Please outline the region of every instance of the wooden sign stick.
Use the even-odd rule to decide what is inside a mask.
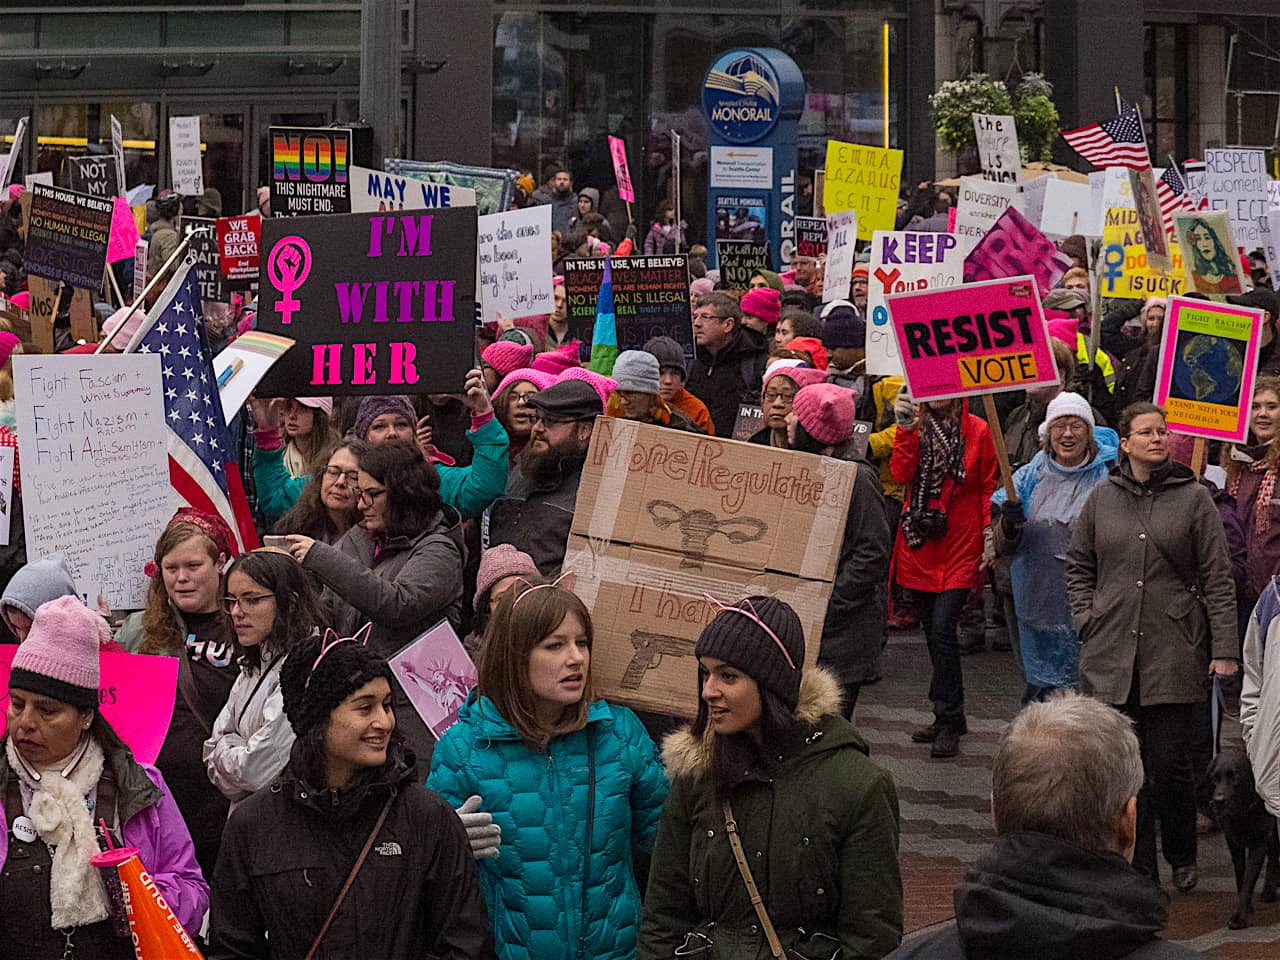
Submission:
[[[1013,501],[1017,499],[1013,481],[1012,470],[1009,462],[1007,449],[999,417],[995,405],[993,395],[985,392],[982,396],[983,407],[994,444],[1002,478],[1008,500]]]

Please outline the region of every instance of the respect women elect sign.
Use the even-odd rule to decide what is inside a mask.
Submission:
[[[886,298],[912,398],[917,402],[1025,389],[1032,386],[1057,384],[1058,376],[1050,345],[1048,329],[1034,278],[1026,276],[968,284],[942,290],[892,295]]]

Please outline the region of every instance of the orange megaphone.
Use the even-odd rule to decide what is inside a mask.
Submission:
[[[89,862],[101,870],[114,870],[119,879],[120,894],[127,917],[128,927],[137,960],[172,960],[176,958],[204,959],[202,955],[172,911],[139,857],[137,848],[118,848],[94,855]]]

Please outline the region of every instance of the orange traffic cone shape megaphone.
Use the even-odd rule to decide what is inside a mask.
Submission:
[[[91,863],[98,868],[114,868],[118,874],[131,937],[137,960],[173,960],[177,958],[203,959],[202,955],[168,905],[153,879],[140,860],[137,848],[120,848],[97,854],[91,858]]]

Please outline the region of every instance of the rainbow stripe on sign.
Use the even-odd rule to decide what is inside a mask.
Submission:
[[[234,340],[232,345],[238,349],[245,350],[273,359],[283,355],[296,341],[289,338],[258,331],[250,331],[240,336]]]
[[[348,143],[345,136],[333,137],[323,134],[313,134],[305,136],[298,134],[276,133],[273,137],[273,158],[274,176],[276,180],[324,182],[346,183],[348,178]]]

